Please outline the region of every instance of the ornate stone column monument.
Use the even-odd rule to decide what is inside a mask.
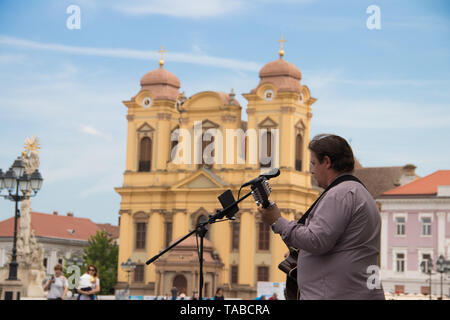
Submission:
[[[42,298],[46,296],[43,289],[43,281],[45,281],[46,274],[43,262],[43,249],[41,245],[37,243],[34,230],[31,230],[31,198],[21,200],[20,211],[20,220],[17,243],[18,278],[22,282],[23,288],[23,297],[36,298]],[[40,163],[39,158],[39,151],[40,147],[38,139],[32,136],[26,140],[24,149],[21,156],[25,166],[25,173],[30,176],[38,168]],[[0,279],[6,278],[8,272],[8,267],[9,263],[7,263],[4,268],[0,269]],[[32,189],[25,191],[26,194],[30,194]]]

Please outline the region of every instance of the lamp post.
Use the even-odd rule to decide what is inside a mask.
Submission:
[[[424,273],[429,275],[429,299],[432,300],[432,267],[433,265],[431,257],[430,257],[426,260],[422,261],[420,265],[421,267],[421,271]]]
[[[7,280],[18,280],[17,275],[18,266],[17,259],[17,250],[16,246],[17,242],[17,221],[20,216],[20,213],[18,207],[18,203],[23,200],[36,196],[37,192],[41,189],[43,179],[38,170],[34,171],[30,176],[25,173],[25,166],[21,157],[18,157],[14,162],[11,168],[4,174],[0,168],[0,194],[5,188],[9,194],[5,195],[0,195],[4,198],[15,202],[14,227],[13,247],[12,252],[12,258],[9,267],[9,276]],[[33,192],[33,195],[29,193],[30,188]]]
[[[130,287],[131,277],[130,279],[131,272],[133,272],[134,271],[136,267],[136,263],[131,260],[131,258],[129,258],[125,263],[123,262],[121,263],[121,267],[128,275],[128,287],[127,285],[128,296],[130,295],[129,293]]]
[[[443,274],[447,271],[448,265],[448,260],[447,262],[442,254],[438,257],[438,259],[436,263],[436,271],[440,273],[440,287],[441,291],[440,298],[442,301],[443,297]]]
[[[72,297],[74,297],[77,292],[78,282],[79,284],[80,272],[81,268],[84,264],[84,263],[83,259],[76,255],[72,255],[71,257],[67,259],[68,268],[66,269],[69,274],[71,274],[75,271],[75,281],[73,282],[71,281],[72,275],[69,278],[69,289],[70,289],[72,293]]]
[[[83,259],[76,255],[74,255],[68,259],[67,258],[67,262],[70,264],[68,265],[75,265],[81,269],[84,263]]]

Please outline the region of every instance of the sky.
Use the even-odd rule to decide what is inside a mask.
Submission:
[[[242,108],[242,119],[246,120],[246,100],[241,96],[257,86],[259,70],[267,63],[277,59],[281,35],[288,41],[284,43],[285,59],[294,64],[302,71],[301,83],[307,85],[317,101],[312,107],[311,134],[332,133],[340,135],[349,141],[359,162],[366,167],[416,165],[419,177],[450,168],[450,5],[449,1],[309,0],[166,0],[94,1],[0,0],[0,168],[5,172],[21,153],[26,139],[33,135],[40,139],[40,170],[44,178],[43,187],[31,203],[32,211],[51,213],[55,210],[64,215],[69,211],[98,223],[118,224],[120,197],[113,189],[122,185],[125,166],[127,110],[121,101],[128,100],[140,90],[139,81],[144,74],[158,67],[161,45],[166,51],[164,68],[177,75],[187,97],[202,91],[235,91]],[[13,216],[14,203],[3,199],[0,203],[0,221]]]

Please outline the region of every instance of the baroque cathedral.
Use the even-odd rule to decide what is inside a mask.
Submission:
[[[218,196],[229,189],[236,199],[241,185],[271,168],[279,168],[282,174],[270,181],[272,192],[269,198],[276,202],[284,217],[291,220],[299,219],[319,194],[311,185],[308,145],[310,138],[311,106],[315,101],[306,85],[301,84],[301,72],[294,64],[285,61],[282,40],[279,58],[264,65],[259,73],[259,83],[248,93],[241,94],[247,101],[247,121],[242,121],[242,107],[235,98],[235,93],[201,91],[187,98],[180,91],[180,80],[171,72],[165,69],[162,55],[158,68],[145,74],[140,81],[140,89],[136,95],[123,103],[128,110],[126,117],[128,124],[127,135],[126,168],[122,187],[114,188],[121,197],[120,212],[120,235],[117,288],[130,288],[131,295],[169,296],[173,287],[190,297],[199,290],[199,259],[195,234],[186,239],[148,266],[145,262],[187,234],[221,207]],[[222,288],[226,297],[253,299],[256,295],[257,281],[285,282],[285,275],[277,268],[288,249],[279,236],[275,235],[267,225],[263,224],[253,197],[249,197],[240,203],[235,219],[210,224],[204,241],[203,266],[204,285],[203,296],[212,297],[218,287]],[[129,273],[120,266],[129,259],[136,263],[134,271]],[[240,197],[251,190],[243,188]]]

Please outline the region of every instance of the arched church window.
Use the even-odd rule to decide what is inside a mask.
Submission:
[[[232,250],[239,250],[239,246],[240,236],[239,238],[240,232],[240,223],[238,222],[233,222],[231,223],[232,231],[232,244],[231,246]]]
[[[139,166],[139,172],[147,172],[151,170],[152,147],[152,139],[148,137],[145,137],[141,139],[140,145]]]
[[[136,225],[136,237],[135,248],[138,249],[145,249],[146,245],[146,234],[147,224],[144,222],[137,222]]]
[[[296,136],[296,140],[295,159],[295,169],[298,171],[302,171],[303,145],[303,137],[300,135],[302,134],[297,134]]]
[[[198,168],[204,167],[207,168],[212,168],[215,160],[215,151],[216,147],[215,136],[220,127],[219,125],[209,120],[203,120],[201,125],[202,133],[200,137],[198,142],[197,147],[201,147],[201,151],[199,155],[201,158],[198,163]]]
[[[178,126],[173,130],[172,131],[170,137],[170,145],[169,156],[171,162],[176,156],[177,154],[177,147],[179,143],[179,128]]]
[[[261,142],[262,144],[262,148],[260,152],[260,167],[265,168],[270,168],[272,165],[272,135],[270,131],[268,131],[263,133]]]
[[[141,250],[146,248],[146,239],[148,238],[148,234],[147,231],[149,230],[148,225],[149,219],[149,215],[143,212],[138,212],[133,215],[134,229],[134,241],[135,247],[133,247],[137,250]]]
[[[215,155],[215,137],[209,132],[204,131],[202,135],[202,166],[209,168],[211,168],[213,164]],[[210,146],[209,148],[207,147]],[[212,150],[210,149],[213,148]]]
[[[165,238],[166,246],[167,248],[172,240],[173,228],[173,222],[171,221],[169,221],[165,223]]]

